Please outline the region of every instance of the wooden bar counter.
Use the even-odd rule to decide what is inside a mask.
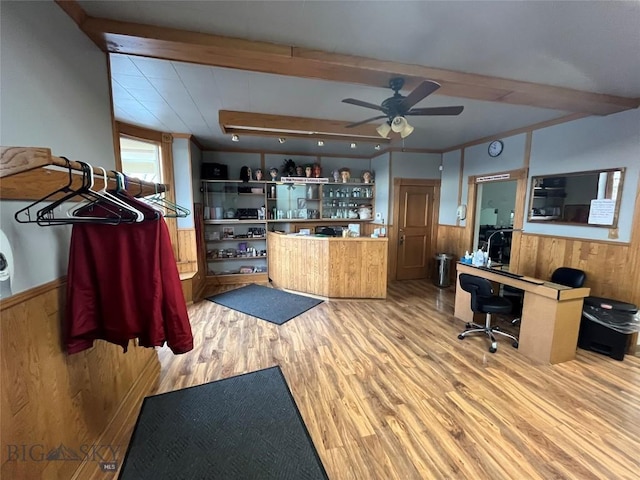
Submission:
[[[267,242],[268,256],[268,269],[270,278],[278,287],[329,298],[386,298],[387,282],[387,260],[388,242],[387,238],[378,238],[362,237],[352,238],[291,235],[268,232]]]

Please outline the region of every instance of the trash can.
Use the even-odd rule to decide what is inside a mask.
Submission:
[[[578,341],[578,347],[607,355],[617,360],[623,360],[629,338],[634,333],[640,331],[640,318],[636,305],[602,297],[585,297]]]
[[[435,255],[435,266],[434,285],[441,288],[447,287],[451,285],[451,274],[450,276],[451,261],[454,256],[446,253],[439,253]]]

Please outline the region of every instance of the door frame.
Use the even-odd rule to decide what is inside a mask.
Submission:
[[[467,213],[464,243],[467,245],[466,250],[471,251],[473,246],[476,218],[477,185],[480,183],[488,183],[492,181],[500,181],[517,180],[514,214],[514,219],[513,228],[518,229],[522,229],[524,224],[525,200],[527,188],[528,172],[528,168],[521,168],[512,170],[469,176],[468,181],[467,208]],[[522,232],[513,232],[510,265],[514,265],[514,271],[517,271],[520,249],[520,244]],[[490,177],[501,177],[494,180],[482,180]]]
[[[397,241],[399,237],[398,232],[398,225],[400,198],[400,187],[407,186],[434,187],[433,209],[432,213],[430,235],[430,245],[431,251],[435,253],[437,246],[437,237],[439,218],[439,210],[441,183],[441,179],[424,179],[402,178],[393,178],[393,224],[389,225],[389,256],[388,260],[389,264],[389,280],[397,280],[397,253],[398,255]],[[432,269],[428,269],[428,275],[430,275]]]

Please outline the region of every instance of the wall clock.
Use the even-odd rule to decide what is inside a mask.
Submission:
[[[502,153],[504,146],[503,142],[499,140],[495,140],[490,143],[488,147],[488,152],[489,156],[493,157],[497,157],[498,156]]]

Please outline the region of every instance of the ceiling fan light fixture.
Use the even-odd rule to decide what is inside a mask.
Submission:
[[[234,142],[239,142],[239,136],[236,134],[232,134],[231,140]]]
[[[391,128],[394,132],[399,133],[403,131],[406,127],[408,124],[407,120],[403,117],[401,116],[397,116],[392,120],[391,124]]]
[[[387,138],[391,130],[391,126],[386,122],[385,122],[380,125],[380,126],[376,128],[377,133],[383,138]]]
[[[374,148],[375,150],[379,150],[381,149],[381,145],[380,144],[376,144]]]
[[[407,123],[404,129],[400,132],[401,138],[404,138],[408,136],[414,131],[414,127],[410,125]]]
[[[357,144],[354,142],[353,141],[350,145],[350,148],[353,149],[357,148]]]
[[[317,145],[321,147],[324,146],[324,141],[322,140],[318,140]]]

